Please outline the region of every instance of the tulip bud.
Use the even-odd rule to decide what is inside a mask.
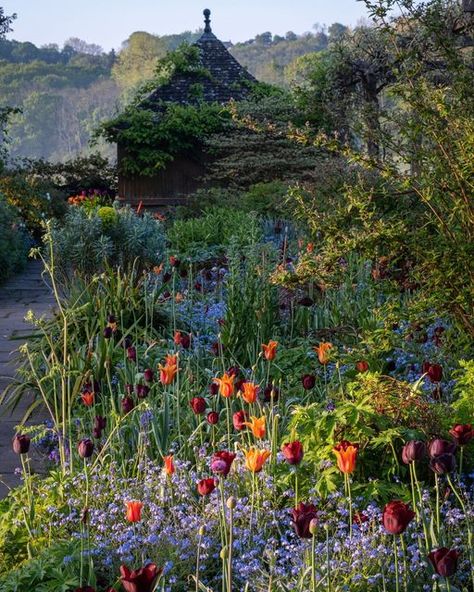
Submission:
[[[130,361],[136,361],[136,348],[132,346],[131,346],[127,348],[127,356]]]
[[[226,502],[227,508],[232,510],[236,508],[237,502],[235,497],[232,496],[228,498]]]
[[[144,377],[145,381],[150,383],[153,382],[154,374],[153,370],[149,368],[144,371]]]
[[[121,406],[124,413],[129,413],[134,407],[134,403],[133,399],[129,396],[125,396],[121,401]]]
[[[195,397],[190,400],[190,405],[193,411],[196,415],[200,415],[204,413],[206,409],[206,402],[204,398],[202,397]]]
[[[310,522],[309,523],[309,531],[312,535],[316,534],[318,525],[318,521],[317,518],[312,518]]]
[[[218,394],[219,390],[219,386],[217,383],[213,382],[209,385],[209,390],[210,394],[214,396]]]
[[[108,326],[103,329],[103,337],[106,339],[110,339],[113,335],[113,331],[111,327]]]
[[[217,424],[219,419],[219,415],[217,412],[213,411],[212,411],[208,413],[207,418],[207,422],[211,425],[215,425]]]
[[[204,526],[200,526],[199,530],[198,531],[199,536],[201,537],[205,534],[205,530]]]
[[[24,454],[28,453],[30,447],[31,439],[29,435],[23,434],[18,434],[14,436],[12,443],[13,451],[17,454]]]
[[[232,418],[234,427],[237,431],[241,431],[245,429],[246,426],[243,424],[247,421],[248,417],[247,413],[243,410],[234,413]]]
[[[110,314],[109,316],[108,314],[107,321],[108,323],[113,324],[117,322],[116,317],[114,315]]]
[[[458,446],[464,446],[470,442],[474,437],[474,430],[471,424],[456,424],[449,432],[450,434],[456,442]]]
[[[412,440],[405,444],[402,450],[402,459],[405,464],[409,464],[413,462],[421,460],[425,454],[426,448],[424,442],[420,441]]]
[[[135,388],[138,398],[144,399],[148,396],[150,389],[147,385],[141,384],[137,384]]]
[[[227,546],[225,546],[221,549],[220,553],[220,557],[222,560],[226,560],[228,556],[228,550]]]
[[[279,398],[279,394],[280,394],[279,390],[276,386],[272,385],[268,385],[264,388],[263,393],[263,398],[265,402],[269,403],[273,402],[277,402]]]
[[[307,374],[302,377],[302,381],[303,387],[306,390],[310,390],[314,388],[316,381],[316,379],[314,375]]]
[[[428,553],[428,557],[438,575],[447,578],[455,574],[457,568],[457,564],[460,553],[455,550],[450,550],[444,547]]]
[[[431,458],[444,454],[454,454],[457,448],[456,443],[451,442],[440,438],[436,438],[428,444],[428,453]]]
[[[430,462],[430,467],[435,473],[440,474],[444,474],[452,472],[456,466],[456,459],[454,455],[450,453],[446,453],[433,457]]]
[[[397,500],[387,503],[383,511],[383,524],[386,530],[391,534],[400,534],[405,531],[409,523],[413,520],[415,513],[404,502]]]
[[[80,457],[83,458],[88,458],[92,456],[94,448],[94,444],[91,440],[86,438],[81,440],[78,445],[78,452]]]

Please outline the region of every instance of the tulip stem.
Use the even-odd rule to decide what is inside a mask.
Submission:
[[[439,482],[439,478],[437,473],[435,473],[435,481],[436,503],[436,518],[437,536],[439,540],[440,528],[440,499]]]
[[[459,466],[459,470],[458,474],[460,479],[462,474],[463,460],[463,456],[464,448],[462,445],[460,448]]]
[[[329,527],[330,526],[326,525],[326,551],[327,573],[327,578],[328,582],[327,589],[328,592],[331,592],[331,577],[330,556],[329,531]]]
[[[312,592],[316,592],[316,574],[315,559],[316,535],[317,534],[313,533],[312,538],[311,559],[311,574]]]
[[[408,584],[407,580],[408,572],[407,559],[406,546],[404,536],[401,532],[400,539],[403,555],[403,560],[404,570],[403,574],[404,592],[408,592]]]
[[[345,485],[346,492],[349,500],[349,537],[352,538],[352,499],[350,481],[350,477],[348,473],[344,473]]]
[[[296,466],[295,471],[295,509],[298,505],[298,471]]]
[[[228,592],[232,592],[232,554],[233,548],[232,550],[233,544],[233,507],[229,505],[229,536],[227,564],[227,574]]]
[[[396,577],[395,586],[395,592],[399,592],[399,573],[398,556],[396,538],[396,536],[393,536],[393,549],[394,553],[395,569],[395,579]]]

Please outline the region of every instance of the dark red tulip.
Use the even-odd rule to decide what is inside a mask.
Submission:
[[[202,291],[202,284],[200,282],[196,281],[194,285],[194,289],[197,291]]]
[[[227,373],[232,376],[236,377],[240,374],[240,370],[239,367],[235,366],[233,366],[228,369]]]
[[[113,324],[117,322],[116,316],[111,314],[107,316],[107,322],[111,324]]]
[[[240,392],[238,391],[242,391],[242,388],[246,381],[246,379],[240,379],[234,383],[235,391]]]
[[[298,465],[303,458],[304,453],[302,443],[299,441],[294,441],[283,445],[281,449],[286,461],[291,465]]]
[[[219,386],[217,383],[213,382],[209,385],[209,393],[214,396],[218,394],[219,390]]]
[[[246,412],[244,410],[240,410],[240,411],[234,413],[232,418],[234,427],[237,431],[241,431],[245,429],[246,426],[243,424],[248,421],[248,416]]]
[[[96,416],[94,420],[94,422],[93,433],[95,438],[100,438],[102,434],[102,431],[105,429],[106,425],[106,418],[105,418],[101,416]]]
[[[233,453],[226,451],[220,451],[213,454],[211,461],[211,470],[215,473],[227,476],[230,470],[236,455]]]
[[[302,384],[304,389],[306,390],[310,390],[314,388],[316,381],[316,379],[314,375],[309,374],[305,374],[302,378]]]
[[[190,405],[193,411],[196,415],[200,415],[204,413],[206,409],[206,402],[204,398],[202,397],[195,397],[190,400]]]
[[[443,373],[441,365],[435,363],[435,364],[425,361],[422,366],[422,372],[427,375],[431,382],[440,382],[442,379]]]
[[[113,329],[110,327],[108,326],[103,329],[103,335],[105,339],[109,339],[112,338],[113,334]]]
[[[440,438],[437,438],[429,442],[428,447],[428,453],[431,458],[438,456],[442,454],[455,454],[457,446],[456,443],[445,440]]]
[[[16,434],[13,439],[12,443],[13,451],[17,454],[24,454],[28,453],[30,447],[31,439],[29,435],[23,434]]]
[[[191,336],[188,334],[183,334],[182,336],[180,345],[184,348],[182,349],[188,349],[190,348],[191,340]]]
[[[456,424],[449,432],[450,434],[456,442],[458,446],[464,446],[470,442],[474,437],[474,430],[471,424]]]
[[[408,505],[399,500],[388,502],[383,511],[383,525],[388,532],[392,534],[400,534],[404,532],[409,524],[414,518],[415,514]]]
[[[132,346],[131,346],[127,348],[127,356],[130,361],[136,361],[136,348]]]
[[[154,377],[154,373],[152,369],[149,368],[144,371],[144,377],[145,381],[150,383],[153,382]]]
[[[426,447],[424,442],[420,441],[412,440],[405,444],[402,450],[402,459],[405,464],[409,464],[413,462],[418,461],[422,459],[426,452]]]
[[[434,568],[437,574],[443,577],[450,577],[456,572],[458,559],[460,555],[458,551],[444,547],[443,547],[429,553],[428,557]]]
[[[92,456],[94,448],[94,445],[91,439],[85,438],[80,441],[78,445],[78,452],[80,457],[83,458],[88,458]]]
[[[129,348],[132,346],[132,341],[130,336],[125,336],[122,342],[124,349],[128,349]]]
[[[124,413],[129,413],[134,407],[134,403],[133,399],[129,396],[126,396],[122,398],[121,402],[121,406]]]
[[[203,479],[197,483],[197,490],[199,494],[199,495],[204,496],[210,495],[214,490],[216,486],[215,479],[213,478],[206,478],[208,479]]]
[[[446,453],[431,458],[430,463],[430,467],[435,473],[440,474],[444,474],[452,472],[456,467],[456,459],[454,455],[450,453]]]
[[[294,528],[297,535],[301,538],[312,538],[312,534],[310,531],[310,524],[313,519],[317,520],[317,508],[312,504],[307,504],[300,502],[297,507],[292,510],[292,519]]]
[[[163,283],[166,283],[170,281],[172,276],[171,275],[169,272],[165,272],[163,275]]]
[[[76,588],[75,592],[96,592],[95,588],[94,588],[90,586],[84,586],[82,587]]]
[[[147,397],[149,393],[150,389],[150,387],[144,384],[138,384],[135,386],[135,390],[138,398],[143,399]]]
[[[123,565],[120,568],[120,573],[121,575],[120,580],[125,592],[152,592],[155,586],[156,581],[163,570],[158,568],[155,564],[151,563],[146,566],[139,569],[131,571],[127,566]]]
[[[207,422],[211,425],[215,425],[217,424],[219,419],[219,415],[217,412],[213,411],[212,411],[208,413],[207,418]]]
[[[278,401],[280,392],[279,391],[278,387],[277,387],[273,385],[267,385],[263,390],[262,395],[263,393],[263,401],[269,403]]]
[[[133,394],[134,390],[134,388],[133,384],[128,383],[126,384],[125,385],[125,392],[129,395]]]

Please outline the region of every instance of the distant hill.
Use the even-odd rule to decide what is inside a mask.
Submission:
[[[175,49],[183,42],[193,43],[203,31],[188,32],[158,37],[145,32],[135,32],[124,42],[120,51],[105,53],[99,46],[74,38],[67,41],[61,49],[55,44],[39,47],[31,43],[0,39],[0,107],[6,105],[21,107],[23,114],[16,116],[11,129],[11,156],[16,157],[41,157],[51,160],[64,160],[90,151],[89,142],[93,129],[102,121],[110,117],[126,103],[139,85],[151,78],[157,61],[169,51]],[[286,68],[297,57],[326,48],[330,36],[322,29],[301,35],[290,32],[284,37],[265,32],[248,41],[234,45],[228,43],[229,51],[260,80],[282,86],[287,85]],[[114,156],[111,146],[101,146],[104,155]],[[343,25],[331,25],[328,31]]]

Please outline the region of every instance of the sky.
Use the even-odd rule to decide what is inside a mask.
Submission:
[[[244,41],[266,31],[281,35],[291,30],[298,34],[311,30],[315,23],[330,25],[333,21],[348,25],[355,25],[359,19],[366,16],[365,4],[357,0],[0,0],[0,4],[7,14],[17,13],[18,18],[13,24],[14,31],[7,38],[22,41],[30,41],[39,46],[49,43],[57,43],[61,47],[67,38],[76,37],[101,46],[107,51],[120,48],[122,42],[134,31],[144,31],[160,35],[198,29],[203,23],[202,9],[209,8],[212,12],[211,16],[213,32],[223,41]]]

